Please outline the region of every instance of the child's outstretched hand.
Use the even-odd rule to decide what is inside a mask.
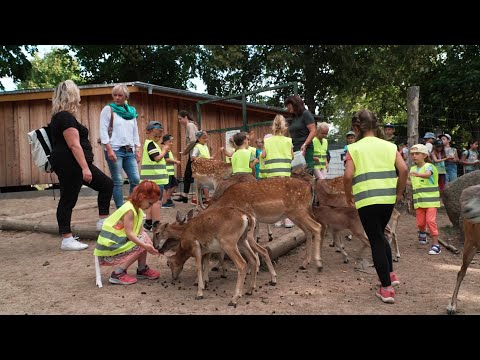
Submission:
[[[144,248],[145,248],[147,252],[153,255],[157,255],[159,254],[158,250],[155,249],[152,244],[146,243],[145,244]]]

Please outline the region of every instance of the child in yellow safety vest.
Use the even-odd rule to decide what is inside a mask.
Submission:
[[[182,163],[178,160],[176,160],[171,150],[165,155],[166,167],[169,177],[168,183],[164,187],[164,191],[162,204],[162,208],[171,208],[175,207],[171,197],[178,184],[178,180],[175,176],[175,165],[179,165]],[[168,134],[163,136],[162,146],[168,145],[171,148],[173,148],[173,141],[174,139],[172,135]]]
[[[327,123],[323,122],[318,125],[316,135],[312,141],[314,149],[313,151],[314,169],[314,176],[318,179],[326,179],[328,168],[327,152],[328,148],[328,141],[326,137],[329,131],[329,127]]]
[[[147,252],[153,255],[158,255],[158,251],[154,248],[151,240],[142,228],[143,216],[143,210],[150,208],[153,204],[158,203],[160,196],[160,190],[157,184],[149,180],[144,180],[134,188],[127,201],[104,221],[102,228],[97,240],[96,247],[93,254],[98,257],[99,264],[103,266],[116,266],[109,279],[109,283],[116,284],[129,285],[137,282],[137,279],[156,279],[160,276],[159,272],[151,268],[146,264]],[[128,275],[127,270],[135,261],[138,261],[138,265],[136,277]]]
[[[441,253],[441,249],[438,240],[438,228],[436,222],[437,207],[440,207],[440,194],[438,180],[438,172],[435,166],[425,161],[428,157],[428,150],[426,146],[422,144],[417,144],[411,147],[410,154],[415,165],[411,167],[410,174],[413,192],[414,207],[416,211],[416,221],[419,232],[419,244],[428,244],[427,236],[425,230],[428,225],[433,244],[429,252],[430,255],[437,255]]]
[[[285,136],[287,128],[285,118],[281,115],[277,115],[272,123],[273,136],[266,138],[264,136],[264,149],[260,157],[265,158],[266,177],[291,177],[291,163],[294,156],[293,151],[292,139]],[[285,226],[287,228],[291,228],[294,224],[290,219],[286,218],[284,222],[280,221],[274,224],[277,227]]]
[[[232,169],[233,175],[240,174],[251,174],[254,169],[255,164],[258,163],[258,160],[252,152],[249,147],[249,143],[248,134],[244,132],[239,132],[234,135],[233,139],[235,144],[238,148],[233,154],[231,159],[232,165]]]
[[[151,231],[155,221],[160,221],[161,197],[162,199],[164,185],[168,184],[168,173],[166,167],[165,155],[169,152],[170,148],[167,144],[162,147],[158,144],[162,141],[163,130],[162,125],[157,121],[150,121],[146,128],[146,138],[143,148],[142,161],[140,175],[140,180],[152,180],[159,186],[160,192],[160,200],[157,204],[153,204],[152,208],[146,211],[146,220],[144,226],[145,229]]]

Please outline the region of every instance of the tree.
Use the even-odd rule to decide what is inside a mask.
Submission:
[[[71,45],[70,49],[75,52],[76,57],[82,69],[82,77],[89,83],[108,83],[117,82],[140,81],[175,88],[186,89],[189,84],[189,79],[195,76],[198,46],[194,45],[117,45],[104,46],[80,45]]]
[[[67,79],[71,79],[78,84],[82,84],[84,82],[80,76],[80,69],[77,62],[69,53],[68,49],[57,48],[53,48],[51,52],[45,54],[42,59],[36,52],[32,61],[32,69],[30,75],[18,85],[18,89],[51,88],[56,86],[61,82]]]
[[[15,45],[0,45],[0,77],[12,77],[15,82],[25,80],[28,76],[31,69],[31,64],[27,57],[28,54],[33,55],[37,50],[36,45],[27,45],[23,46]],[[0,81],[0,90],[4,90],[4,87]]]

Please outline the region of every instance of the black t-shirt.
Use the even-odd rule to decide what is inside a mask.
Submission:
[[[72,127],[78,129],[80,144],[82,148],[87,162],[93,162],[94,157],[91,144],[88,138],[89,131],[86,127],[79,123],[73,115],[66,111],[62,111],[52,116],[50,125],[51,129],[52,145],[52,151],[51,160],[53,166],[69,161],[76,160],[66,142],[63,133],[65,130]]]
[[[309,110],[305,110],[300,117],[295,117],[290,123],[288,128],[292,141],[293,147],[293,151],[299,151],[301,147],[308,137],[310,131],[307,127],[307,125],[316,123],[313,116]],[[313,143],[311,141],[308,147],[313,147]]]

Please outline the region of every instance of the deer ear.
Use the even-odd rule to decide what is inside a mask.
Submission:
[[[185,222],[185,216],[182,215],[180,211],[181,210],[177,210],[176,219],[177,222],[181,224],[184,222]]]
[[[187,221],[191,220],[193,217],[194,213],[194,209],[191,209],[187,214]]]

